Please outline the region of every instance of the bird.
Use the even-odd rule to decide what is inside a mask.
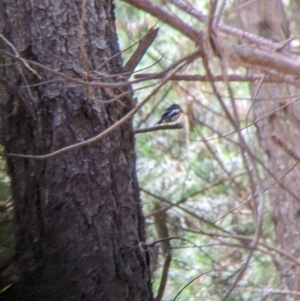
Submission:
[[[174,103],[172,105],[167,108],[166,109],[161,116],[161,118],[157,125],[163,123],[167,123],[176,121],[180,116],[182,112],[180,106]]]

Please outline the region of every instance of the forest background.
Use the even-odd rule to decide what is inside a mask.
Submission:
[[[134,116],[137,160],[136,167],[146,225],[147,247],[151,260],[152,283],[154,295],[160,294],[161,285],[165,286],[163,300],[226,300],[298,300],[300,293],[300,242],[299,237],[300,219],[299,122],[299,85],[300,68],[299,27],[300,9],[298,1],[247,1],[243,0],[225,1],[143,1],[127,0],[116,2],[116,25],[123,61],[127,62],[139,44],[132,47],[136,42],[151,36],[153,40],[130,79],[138,81],[131,86],[138,101],[146,98],[156,86],[169,76],[160,89]],[[1,166],[0,197],[1,204],[0,253],[3,289],[18,277],[13,267],[14,241],[13,207],[9,189],[10,179],[6,174],[4,156],[0,162]],[[153,129],[165,108],[173,103],[179,104],[184,112],[179,124]]]

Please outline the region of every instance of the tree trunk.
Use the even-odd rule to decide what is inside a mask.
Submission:
[[[11,178],[17,228],[17,256],[20,272],[20,279],[10,292],[19,300],[98,300],[152,300],[149,269],[146,254],[139,249],[139,243],[145,240],[144,227],[135,168],[134,137],[131,120],[99,142],[44,160],[7,157],[7,164]],[[11,58],[1,52],[2,60],[0,83],[7,93],[0,96],[2,107],[3,132],[2,139],[6,152],[35,155],[46,154],[67,146],[86,140],[102,132],[124,116],[132,107],[129,97],[108,104],[104,102],[121,93],[119,89],[90,88],[63,81],[60,77],[41,68],[35,70],[38,76],[22,63]],[[117,74],[123,72],[120,54],[107,62],[107,59],[119,52],[114,21],[114,7],[111,0],[81,1],[77,0],[55,1],[38,0],[34,1],[20,1],[0,0],[0,15],[3,36],[14,46],[21,57],[31,60],[68,76],[84,81],[94,81],[95,74],[88,70],[95,70],[103,63],[97,74],[100,83],[104,81],[100,74]],[[17,53],[0,37],[0,48],[13,55]],[[116,82],[118,77],[112,77],[105,82]],[[83,7],[87,1],[85,18]]]
[[[300,92],[292,86],[285,84],[268,84],[264,83],[260,86],[254,83],[251,87],[253,96],[257,93],[257,97],[254,101],[253,109],[256,120],[264,116],[269,115],[256,123],[260,143],[268,158],[267,165],[270,170],[276,177],[279,183],[270,190],[271,203],[274,217],[276,235],[279,247],[283,249],[288,253],[297,258],[300,254],[300,242],[299,238],[300,220],[300,185],[299,187],[300,175],[299,168],[292,169],[296,162],[292,157],[288,155],[277,145],[272,141],[271,136],[275,135],[283,141],[288,147],[297,152],[300,146],[299,117],[300,103],[296,102],[280,110],[278,108],[296,99]],[[289,34],[288,22],[281,1],[250,1],[248,5],[246,0],[236,1],[238,14],[242,28],[271,40],[279,42],[287,39]],[[277,262],[282,278],[291,290],[299,291],[299,273],[297,267],[289,261],[283,258],[277,258]],[[268,176],[270,180],[268,184],[274,183],[274,179],[272,179]],[[292,191],[293,195],[289,192]]]

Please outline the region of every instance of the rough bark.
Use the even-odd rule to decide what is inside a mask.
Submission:
[[[146,254],[139,249],[138,243],[145,240],[144,227],[135,170],[134,138],[131,121],[99,142],[44,161],[40,160],[7,157],[7,163],[11,177],[17,227],[17,256],[20,272],[20,281],[11,291],[21,300],[143,300],[151,300],[150,279]],[[131,109],[130,98],[108,104],[102,103],[120,93],[119,89],[90,89],[65,82],[41,69],[37,70],[41,80],[21,63],[14,60],[2,53],[1,79],[0,83],[6,92],[0,96],[3,119],[3,134],[2,139],[6,152],[37,155],[45,154],[92,137],[106,129]],[[82,0],[50,1],[45,0],[27,1],[0,0],[0,16],[3,36],[11,42],[22,57],[32,60],[69,76],[83,80],[91,80],[86,73],[97,68],[118,51],[118,46],[114,21],[114,7],[111,1],[103,0],[87,1],[86,16],[82,30],[80,26],[82,15]],[[107,74],[117,74],[122,72],[121,57],[117,55],[97,71]],[[12,49],[1,39],[0,48],[12,54]],[[49,80],[46,84],[24,88],[27,84],[31,85]],[[80,45],[80,31],[83,37],[84,52]]]
[[[299,168],[297,167],[289,171],[296,162],[292,157],[288,155],[277,145],[272,141],[271,136],[275,135],[281,139],[292,150],[298,152],[300,146],[299,135],[299,116],[300,104],[297,102],[281,110],[275,112],[279,107],[292,101],[300,94],[295,88],[286,84],[270,84],[264,83],[260,86],[252,83],[251,88],[253,96],[258,91],[257,97],[254,101],[253,111],[255,115],[256,120],[268,114],[271,114],[257,123],[258,136],[262,148],[266,154],[268,167],[282,185],[275,185],[270,191],[270,195],[275,225],[276,235],[279,246],[287,252],[296,257],[300,256],[299,224],[300,222],[299,216],[300,204],[299,200],[295,196],[300,196],[300,188],[299,184],[300,176]],[[247,4],[247,1],[240,0],[236,1],[237,7],[237,11],[242,28],[249,31],[274,41],[281,41],[286,40],[289,36],[288,22],[281,1],[252,1]],[[291,290],[299,290],[299,283],[298,268],[283,258],[277,258],[278,265],[282,278]],[[285,187],[293,191],[294,197],[285,189]],[[273,183],[273,179],[269,183]]]

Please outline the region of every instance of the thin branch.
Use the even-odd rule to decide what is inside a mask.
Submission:
[[[300,156],[296,151],[292,149],[283,142],[278,136],[274,135],[270,137],[274,142],[274,143],[278,145],[288,154],[294,159],[298,161],[300,161]]]
[[[262,85],[265,80],[266,75],[262,75],[257,87],[257,88],[253,96],[253,101],[250,107],[249,108],[245,118],[245,123],[247,127],[248,123],[250,113],[252,110],[256,101],[257,101],[258,95]]]
[[[29,70],[34,74],[40,79],[41,79],[40,75],[28,65],[25,59],[21,58],[19,54],[13,44],[11,43],[0,33],[0,37],[11,49],[15,55],[16,56],[12,56],[16,58],[17,58],[25,65],[28,70]]]
[[[155,299],[155,301],[161,301],[163,296],[167,281],[168,277],[168,273],[172,257],[171,254],[168,254],[165,259],[165,260],[162,273],[160,284],[157,295]]]
[[[238,287],[237,285],[237,289],[239,289],[245,291],[253,292],[257,292],[261,294],[263,294],[264,297],[266,297],[270,295],[281,295],[296,296],[300,296],[300,292],[298,291],[287,290],[273,289],[268,288],[264,289],[259,289],[257,288],[253,289],[245,288],[244,286],[242,287]]]
[[[254,82],[259,81],[262,79],[262,75],[258,74],[259,75],[253,74],[242,75],[234,74],[229,74],[228,76],[228,80],[233,82]],[[195,74],[191,75],[185,74],[176,74],[171,77],[170,80],[175,81],[197,81],[206,82],[209,80],[208,79],[207,75],[203,75]],[[160,73],[144,73],[140,74],[135,74],[133,78],[140,79],[146,78],[147,80],[152,79],[161,79],[164,75]],[[277,83],[282,83],[284,80],[279,79],[272,76],[265,76],[264,81],[264,82]],[[223,79],[223,75],[213,75],[212,80],[215,82],[223,82],[224,78]]]
[[[207,19],[207,27],[206,25],[207,31],[207,36],[210,40],[210,38],[213,33],[214,22],[214,18],[217,6],[218,0],[210,0],[210,4],[209,15]]]
[[[183,124],[181,123],[176,123],[178,124],[168,125],[156,126],[142,129],[138,129],[134,130],[135,135],[136,134],[150,132],[162,130],[170,130],[181,129],[183,128]]]
[[[249,243],[250,245],[253,240],[253,237],[251,237],[243,235],[227,234],[217,233],[207,232],[199,230],[195,231],[190,229],[185,229],[192,233],[204,235],[211,237],[215,237],[230,238],[245,242],[246,241],[250,242]],[[267,249],[285,257],[296,264],[298,266],[300,266],[300,260],[284,250],[273,247],[263,242],[259,242],[258,245],[262,246]]]
[[[254,182],[252,178],[249,166],[247,157],[245,155],[245,151],[249,154],[251,159],[253,163],[253,167],[255,167],[255,162],[253,157],[251,156],[252,152],[247,145],[241,132],[239,121],[232,90],[226,77],[227,73],[224,63],[221,55],[221,61],[224,79],[229,93],[232,106],[233,110],[233,114],[230,113],[227,107],[223,101],[221,96],[214,82],[210,80],[211,87],[218,100],[228,119],[238,135],[239,141],[238,146],[240,147],[242,158],[248,172],[249,177],[254,197]],[[227,290],[221,301],[225,301],[230,295],[239,281],[241,280],[249,264],[254,252],[254,250],[257,245],[259,237],[261,231],[262,215],[259,215],[258,223],[257,223],[255,239],[253,241],[250,250],[244,263],[241,268],[238,272],[236,277],[233,282]],[[202,61],[205,69],[207,73],[209,79],[211,79],[212,75],[208,61],[207,54],[206,54]],[[263,199],[263,194],[259,193],[260,200],[260,204],[264,204]],[[257,184],[259,184],[259,178],[257,174]]]
[[[278,184],[278,181],[282,180],[285,176],[291,172],[299,163],[299,161],[297,161],[294,165],[282,174],[279,178],[266,188],[262,191],[265,193],[271,189],[273,187]],[[218,218],[214,223],[216,223],[228,216],[230,214],[241,208],[247,204],[251,201],[253,200],[253,198],[249,198],[249,199],[240,204]],[[255,194],[254,199],[258,197]]]
[[[94,143],[99,141],[113,132],[124,124],[130,119],[131,119],[136,112],[154,95],[158,92],[163,85],[168,81],[170,76],[178,71],[183,66],[178,66],[174,71],[164,78],[158,86],[142,101],[133,109],[129,112],[117,122],[104,131],[98,135],[85,141],[65,147],[51,153],[44,155],[40,155],[36,156],[32,155],[27,155],[10,153],[6,155],[12,157],[24,158],[28,158],[42,160],[52,158],[70,151],[76,149],[80,148],[84,146],[88,146]]]
[[[124,71],[127,72],[127,78],[129,78],[141,60],[144,55],[155,39],[157,35],[159,29],[154,29],[152,26],[141,40],[137,48],[131,56],[126,63],[124,67]]]
[[[293,58],[288,57],[275,51],[280,45],[267,40],[263,40],[267,43],[263,44],[269,48],[265,51],[246,46],[232,46],[231,51],[237,55],[244,65],[250,68],[255,68],[258,66],[267,67],[287,75],[293,75],[300,78],[300,62]],[[124,0],[124,2],[128,3],[153,15],[182,33],[193,41],[199,46],[201,46],[203,32],[199,32],[178,18],[169,14],[159,7],[154,5],[150,1],[130,0]],[[252,42],[257,41],[263,38],[256,36]],[[172,0],[173,4],[176,0]],[[269,50],[274,50],[274,52]]]
[[[206,272],[200,274],[194,278],[185,285],[184,285],[182,289],[179,290],[179,291],[173,300],[173,301],[177,301],[176,300],[185,288],[187,287],[196,280],[202,276],[213,272],[213,270]]]
[[[137,129],[139,129],[141,125],[147,121],[148,119],[153,113],[157,108],[162,101],[166,98],[168,94],[171,90],[172,89],[172,85],[168,85],[168,87],[164,89],[163,94],[158,96],[160,97],[152,103],[152,105],[149,111],[147,111],[147,113],[145,117],[141,118],[137,125]]]
[[[176,67],[181,63],[184,62],[191,63],[197,59],[200,58],[201,54],[202,53],[198,50],[197,50],[193,52],[176,61],[162,71],[156,74],[158,77],[159,78],[163,78],[168,72]],[[148,79],[146,76],[140,81],[145,80],[152,79],[152,75],[150,74]],[[137,74],[134,76],[138,78],[140,76]]]
[[[141,80],[128,81],[124,81],[116,83],[105,83],[97,81],[88,82],[75,78],[66,75],[62,73],[56,71],[43,65],[33,61],[24,59],[22,58],[16,57],[7,52],[0,49],[0,53],[2,53],[15,60],[23,62],[23,61],[35,67],[36,68],[46,71],[46,72],[56,76],[64,79],[67,81],[80,85],[84,86],[88,86],[98,88],[116,88],[128,86],[132,85],[132,84],[140,82]]]
[[[218,14],[215,19],[215,25],[217,26],[219,24],[223,13],[226,5],[226,0],[222,0],[222,3],[219,11]]]
[[[103,67],[116,57],[118,57],[121,53],[125,52],[133,47],[137,44],[141,42],[139,41],[137,41],[128,47],[122,50],[117,52],[117,53],[110,57],[104,62],[99,66],[96,69],[96,71],[100,70]]]
[[[291,101],[280,106],[274,110],[256,119],[239,130],[243,131],[251,126],[256,124],[262,120],[285,108],[291,105],[300,100],[300,97],[297,97],[297,98]],[[205,141],[210,141],[215,140],[221,138],[225,138],[232,135],[236,133],[236,130],[233,131],[226,134],[219,134],[218,136],[211,138],[205,139]],[[200,143],[200,141],[202,142],[204,140],[198,140]],[[232,142],[231,140],[230,142]]]
[[[228,216],[228,215],[241,208],[247,204],[251,201],[252,201],[252,198],[249,198],[249,199],[240,204],[227,212],[227,213],[224,214],[216,220],[213,222],[216,223]]]
[[[147,190],[143,188],[140,188],[140,190],[154,198],[159,200],[165,203],[175,207],[183,211],[192,216],[196,219],[207,224],[216,229],[226,233],[230,233],[224,229],[223,228],[204,218],[199,216],[194,212],[190,211],[179,205],[171,202],[166,199],[156,195]]]
[[[289,188],[281,182],[278,178],[266,165],[261,158],[257,156],[250,150],[249,151],[249,155],[250,155],[262,166],[269,176],[273,178],[276,182],[283,190],[287,192],[296,200],[300,203],[300,199],[298,195],[295,193]],[[198,123],[201,124],[209,129],[220,137],[224,138],[229,142],[235,145],[239,146],[239,143],[231,139],[227,136],[222,136],[222,133],[213,128],[208,124],[201,121],[197,119]]]
[[[248,42],[274,51],[281,48],[283,43],[276,43],[262,37],[246,31],[223,24],[218,23],[215,28],[222,32],[229,35]],[[180,9],[194,17],[203,23],[207,23],[208,17],[189,3],[184,1],[178,0],[170,0],[171,3]]]
[[[166,211],[181,204],[185,202],[189,199],[198,195],[201,195],[205,193],[205,191],[206,191],[215,187],[222,184],[227,181],[232,181],[232,179],[227,177],[224,177],[215,182],[211,182],[206,185],[201,189],[194,192],[190,194],[185,196],[180,200],[172,205],[170,205],[164,208],[157,210],[154,211],[150,214],[145,216],[145,218],[147,218],[156,214],[158,214],[162,211]],[[239,174],[232,176],[232,178],[236,178],[241,176],[245,173],[239,173]],[[215,224],[218,220],[214,222]],[[223,218],[222,216],[220,219]]]
[[[160,7],[153,4],[150,1],[146,0],[143,1],[139,0],[125,0],[123,1],[139,9],[141,9],[149,13],[165,23],[178,30],[188,37],[192,40],[196,42],[201,39],[202,35],[202,33],[196,30],[186,23],[179,18],[168,13],[162,9]]]

